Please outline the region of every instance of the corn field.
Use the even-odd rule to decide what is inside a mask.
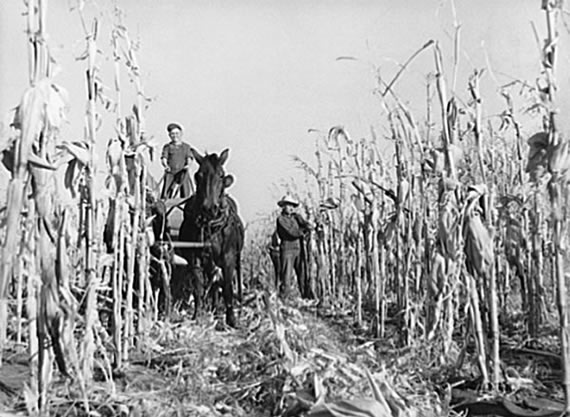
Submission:
[[[565,267],[570,146],[560,127],[557,97],[568,93],[557,89],[557,53],[563,8],[563,0],[536,2],[547,23],[540,55],[541,71],[535,84],[519,79],[504,85],[497,92],[505,107],[499,115],[487,118],[480,86],[489,80],[486,69],[474,69],[466,86],[457,86],[460,25],[455,21],[453,64],[447,70],[445,52],[437,40],[430,40],[420,47],[390,80],[377,75],[374,93],[380,105],[380,129],[372,128],[368,137],[355,137],[341,124],[307,133],[314,141],[314,157],[300,154],[293,157],[305,181],[287,183],[280,191],[296,195],[313,230],[305,245],[308,284],[315,300],[299,302],[298,310],[274,298],[278,281],[267,250],[275,227],[274,213],[248,226],[243,261],[245,295],[239,313],[245,323],[244,338],[222,334],[215,320],[201,327],[182,328],[159,312],[160,291],[151,286],[147,205],[156,188],[149,171],[155,142],[146,132],[145,113],[153,109],[145,94],[138,61],[139,45],[131,40],[121,9],[116,5],[110,13],[98,14],[90,2],[78,1],[73,10],[84,31],[83,53],[78,58],[85,66],[84,138],[72,141],[59,135],[69,107],[65,86],[57,83],[57,63],[51,53],[46,0],[27,0],[25,20],[28,40],[28,83],[13,114],[11,126],[0,133],[0,150],[10,177],[5,208],[0,213],[1,256],[0,271],[0,393],[2,388],[1,372],[18,357],[25,357],[25,382],[15,407],[29,415],[222,415],[348,415],[351,407],[376,415],[453,415],[453,377],[476,380],[478,398],[501,398],[525,378],[514,376],[502,353],[516,349],[542,349],[541,341],[556,328],[561,372],[558,414],[570,415],[570,340]],[[177,411],[144,405],[145,397],[129,398],[122,377],[140,365],[163,369],[173,382],[164,382],[178,397]],[[392,352],[414,352],[416,366],[435,369],[428,389],[412,402],[392,389],[403,381],[385,371],[380,352],[389,339]],[[356,357],[354,366],[344,355],[325,353],[324,349],[341,349],[317,338],[322,328],[307,329],[302,315],[343,323],[365,341],[358,347],[376,359]],[[415,115],[397,92],[397,84],[405,81],[407,69],[419,55],[433,55],[433,67],[426,72],[426,115]],[[375,399],[325,403],[327,389],[340,395],[370,388]],[[205,358],[212,354],[231,359],[216,367],[215,376],[229,387],[220,398],[221,385],[205,381],[212,365]],[[217,407],[190,406],[200,383],[211,388],[207,395]],[[112,62],[113,76],[104,80],[101,69],[104,57]],[[111,140],[99,134],[104,123],[117,133]],[[312,401],[300,395],[310,379]],[[429,414],[418,411],[429,396]],[[367,369],[381,364],[383,371],[373,375]],[[126,87],[120,83],[125,75],[132,82]],[[96,155],[104,142],[105,156]],[[114,225],[104,241],[109,221]]]

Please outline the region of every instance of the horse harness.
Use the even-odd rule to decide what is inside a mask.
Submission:
[[[223,232],[224,228],[227,226],[231,216],[231,208],[226,196],[222,196],[223,200],[221,207],[220,214],[216,217],[212,219],[206,219],[201,216],[197,216],[195,223],[195,225],[199,230],[200,241],[204,243],[211,243],[213,239],[219,234]],[[211,249],[211,245],[207,245],[205,249]]]

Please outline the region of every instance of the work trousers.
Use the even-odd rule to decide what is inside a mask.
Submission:
[[[280,272],[279,295],[283,298],[288,298],[291,294],[291,286],[294,281],[294,276],[296,275],[301,294],[303,295],[304,285],[304,271],[302,262],[300,246],[294,247],[285,248],[281,247],[280,252]]]
[[[186,168],[176,173],[166,172],[164,178],[164,183],[162,191],[161,198],[165,199],[168,198],[180,197],[182,198],[191,196],[194,190],[193,191],[192,181],[188,172]]]
[[[310,281],[306,275],[306,268],[305,261],[303,258],[303,253],[300,245],[290,245],[291,242],[285,242],[285,248],[282,243],[279,258],[279,265],[281,272],[279,275],[279,296],[282,298],[287,298],[291,296],[291,287],[294,281],[294,275],[297,275],[297,282],[302,298],[308,299],[312,299],[315,297],[311,286]]]

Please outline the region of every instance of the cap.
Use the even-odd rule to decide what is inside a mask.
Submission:
[[[180,124],[176,123],[172,122],[174,123],[169,123],[166,128],[167,132],[169,132],[175,129],[183,130],[182,126]]]

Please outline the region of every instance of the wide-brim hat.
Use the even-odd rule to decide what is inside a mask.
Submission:
[[[286,195],[277,203],[279,207],[282,207],[286,205],[290,205],[296,207],[300,204],[299,203],[293,196],[289,195]]]
[[[180,124],[173,122],[174,123],[169,123],[166,128],[167,132],[169,132],[173,130],[174,129],[179,129],[181,131],[183,130],[182,126]]]

